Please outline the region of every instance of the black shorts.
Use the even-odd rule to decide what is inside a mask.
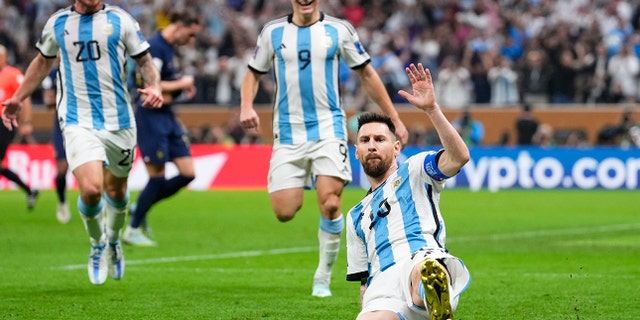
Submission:
[[[0,125],[0,162],[3,160],[6,154],[7,150],[9,146],[12,142],[16,134],[16,128],[13,129],[13,131],[8,130],[1,122]]]

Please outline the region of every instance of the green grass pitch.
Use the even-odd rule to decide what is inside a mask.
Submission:
[[[314,193],[307,192],[303,209],[289,223],[279,223],[272,214],[266,191],[185,191],[153,208],[149,220],[159,245],[154,248],[124,247],[127,264],[124,278],[120,281],[109,280],[102,286],[90,285],[86,269],[89,243],[75,208],[77,192],[68,194],[74,214],[70,225],[60,225],[55,218],[56,197],[53,191],[42,192],[34,212],[27,212],[24,194],[17,191],[1,191],[0,200],[0,319],[355,319],[359,309],[358,284],[345,281],[345,258],[344,241],[332,279],[333,298],[311,298],[311,281],[316,266],[318,213]],[[464,260],[472,275],[471,285],[462,297],[456,315],[456,320],[507,319],[640,319],[640,204],[637,191],[535,191],[511,190],[494,193],[453,189],[442,192],[441,207],[447,226],[449,251]],[[361,189],[346,189],[344,196],[344,213],[365,194]]]

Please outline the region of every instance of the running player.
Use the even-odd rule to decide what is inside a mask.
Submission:
[[[157,243],[150,238],[151,234],[147,219],[148,212],[154,204],[173,195],[192,181],[195,177],[193,161],[189,147],[189,140],[182,125],[173,111],[173,102],[184,93],[185,98],[189,99],[195,95],[194,76],[180,74],[179,65],[176,65],[177,46],[184,45],[191,41],[201,28],[200,22],[194,11],[182,10],[169,13],[170,24],[149,39],[150,51],[156,65],[160,71],[161,79],[161,86],[165,104],[159,109],[150,109],[142,107],[139,100],[136,112],[136,121],[138,129],[137,142],[149,176],[149,181],[140,194],[136,203],[131,206],[131,220],[123,234],[123,241],[128,244],[138,246],[153,246]],[[178,168],[178,175],[169,179],[165,179],[165,164],[170,161]]]
[[[27,207],[29,211],[33,210],[39,191],[31,188],[15,173],[8,168],[3,166],[3,161],[9,146],[14,139],[17,130],[10,130],[4,126],[0,126],[0,175],[5,177],[16,184],[26,193],[27,199]],[[5,46],[0,45],[0,102],[4,101],[12,96],[24,79],[23,73],[18,69],[7,64],[7,50]],[[24,101],[24,106],[21,112],[20,119],[20,124],[19,128],[22,135],[27,135],[31,134],[33,127],[31,123],[31,103],[29,97]]]
[[[150,46],[141,33],[138,23],[124,10],[116,6],[106,5],[100,0],[75,0],[74,4],[51,15],[44,26],[40,39],[36,45],[39,53],[31,62],[25,75],[25,80],[10,100],[4,102],[5,108],[2,114],[3,124],[10,129],[17,125],[16,117],[22,103],[41,83],[48,74],[56,58],[60,54],[60,80],[61,96],[57,104],[58,119],[63,133],[69,167],[78,182],[80,194],[77,206],[91,243],[88,265],[88,273],[91,283],[98,285],[104,283],[109,275],[118,281],[124,274],[125,261],[119,239],[119,233],[124,224],[129,200],[127,181],[133,162],[136,143],[136,129],[134,115],[126,85],[127,65],[127,56],[132,56],[140,67],[146,87],[138,90],[143,96],[143,106],[159,108],[163,102],[159,81],[159,74],[148,51]]]
[[[343,188],[352,178],[347,143],[346,117],[339,98],[338,66],[341,58],[358,75],[363,86],[369,95],[394,122],[401,140],[406,143],[408,134],[395,109],[380,78],[370,63],[370,57],[363,47],[353,26],[346,21],[325,14],[319,11],[320,0],[311,1],[291,0],[293,13],[265,24],[258,39],[254,55],[250,62],[241,89],[241,110],[240,119],[245,129],[258,130],[259,119],[253,105],[261,76],[265,74],[273,67],[277,84],[273,121],[273,133],[274,143],[269,172],[268,187],[272,208],[278,220],[284,222],[291,220],[302,206],[304,187],[311,187],[310,181],[314,181],[320,213],[318,236],[319,242],[319,263],[314,275],[312,295],[319,297],[331,296],[330,285],[332,269],[339,251],[341,235],[344,227],[344,220],[341,210]]]

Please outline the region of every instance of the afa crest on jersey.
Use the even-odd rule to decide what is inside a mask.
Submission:
[[[333,42],[332,38],[328,35],[326,35],[323,40],[324,47],[327,48],[331,48],[333,46]]]
[[[110,21],[109,22],[109,23],[104,26],[102,30],[103,34],[107,36],[109,36],[113,34],[114,30],[114,28]]]

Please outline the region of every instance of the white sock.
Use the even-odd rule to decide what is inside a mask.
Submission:
[[[118,241],[120,231],[125,224],[126,212],[126,206],[122,208],[116,208],[112,206],[107,202],[106,209],[107,218],[106,229],[107,238],[109,242],[114,242]]]
[[[313,279],[326,279],[330,280],[333,266],[337,258],[341,239],[341,233],[335,234],[324,231],[319,229],[318,233],[319,245],[319,263]]]
[[[103,219],[103,214],[102,212],[94,216],[88,217],[83,214],[80,214],[81,217],[88,235],[89,235],[91,244],[94,246],[99,245],[103,232],[102,233]]]

